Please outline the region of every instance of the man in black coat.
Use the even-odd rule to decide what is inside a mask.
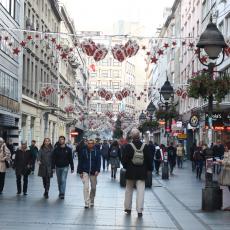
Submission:
[[[52,169],[55,169],[56,167],[56,172],[58,184],[59,192],[59,197],[60,199],[64,199],[65,195],[66,183],[68,173],[69,165],[71,168],[71,173],[75,172],[74,171],[74,166],[72,154],[72,150],[65,144],[65,138],[64,136],[60,136],[59,139],[59,143],[55,149],[54,150],[52,156]]]
[[[167,149],[168,156],[168,160],[170,168],[170,172],[171,176],[173,174],[173,170],[176,164],[176,160],[177,156],[176,153],[176,149],[173,145],[173,143],[171,143],[169,147]]]
[[[28,177],[30,173],[32,168],[33,158],[31,151],[27,148],[27,142],[25,141],[21,141],[21,146],[20,148],[16,150],[14,164],[15,171],[16,175],[17,185],[17,194],[20,195],[21,193],[21,178],[23,175],[23,194],[26,195],[27,195],[28,180]]]
[[[138,213],[138,217],[142,217],[142,213],[144,204],[144,200],[145,182],[148,173],[152,173],[153,168],[152,166],[153,158],[151,153],[147,145],[143,144],[140,140],[140,134],[139,130],[135,128],[131,132],[132,142],[125,147],[122,158],[122,162],[123,166],[126,170],[126,182],[125,203],[124,201],[125,208],[125,212],[130,215],[132,207],[132,196],[135,183],[137,190],[136,208]]]

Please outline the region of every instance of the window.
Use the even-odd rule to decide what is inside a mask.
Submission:
[[[18,100],[18,83],[17,79],[14,78],[6,73],[2,71],[0,71],[0,94],[8,97],[15,100]]]
[[[118,60],[113,59],[113,66],[121,66],[121,62],[117,61]]]
[[[102,60],[102,66],[108,66],[109,64],[109,59],[106,59]]]
[[[226,28],[225,26],[226,33],[225,33],[228,37],[230,34],[230,15],[228,15],[225,20],[226,20]]]
[[[118,70],[113,70],[113,76],[111,77],[118,78],[120,77],[120,71]]]
[[[101,77],[109,77],[109,73],[108,70],[102,70],[101,73]]]
[[[119,86],[119,82],[114,82],[112,83],[113,85],[113,89],[119,89],[120,85]]]
[[[27,58],[27,74],[26,83],[25,81],[27,88],[31,86],[29,86],[30,72],[30,60],[31,59]]]
[[[38,68],[36,64],[35,66],[35,84],[34,82],[35,86],[35,91],[37,94],[38,90],[38,86],[39,82],[38,75]]]

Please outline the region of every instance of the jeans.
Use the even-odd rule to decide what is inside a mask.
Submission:
[[[85,203],[85,206],[94,205],[94,201],[96,193],[97,177],[94,175],[89,175],[89,174],[84,172],[83,175],[82,181],[84,186],[83,190]],[[89,189],[89,182],[91,185],[91,189]]]
[[[155,164],[156,174],[159,174],[159,170],[161,163],[161,161],[155,160],[154,159]]]
[[[68,168],[70,167],[62,167],[60,168],[56,167],[56,172],[58,185],[59,193],[63,195],[65,194],[66,184],[67,176],[68,172]]]
[[[196,160],[196,177],[200,179],[201,179],[201,177],[203,166],[203,161],[202,160],[198,160],[197,162]]]
[[[103,165],[102,163],[103,167],[103,170],[105,170],[105,165],[108,171],[109,166],[109,162],[107,158],[102,156],[102,161]]]
[[[172,174],[175,166],[175,161],[169,161],[170,171],[171,175]]]
[[[183,164],[183,156],[177,156],[177,162],[178,168],[182,168]]]
[[[3,191],[5,179],[5,172],[0,172],[0,193]]]
[[[28,174],[24,174],[26,175],[23,175],[23,193],[27,193],[28,181]],[[17,189],[18,193],[21,193],[21,179],[22,175],[18,175],[16,176],[17,184]]]
[[[144,198],[145,184],[145,180],[126,180],[126,186],[125,197],[124,206],[125,210],[131,210],[132,208],[132,199],[134,187],[135,181],[136,183],[136,188],[137,192],[136,197],[136,209],[138,213],[142,213],[144,206]]]

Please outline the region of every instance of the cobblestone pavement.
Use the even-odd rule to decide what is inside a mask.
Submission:
[[[135,202],[133,202],[133,211],[131,216],[126,216],[123,211],[124,189],[120,187],[118,180],[112,181],[110,177],[110,172],[102,172],[98,179],[97,193],[95,203],[95,207],[88,210],[84,210],[83,193],[83,188],[80,178],[74,174],[69,174],[67,184],[67,188],[65,200],[59,200],[55,175],[51,182],[50,198],[46,200],[42,197],[43,191],[41,178],[34,175],[29,176],[29,185],[28,196],[16,196],[16,185],[14,172],[10,170],[7,174],[4,193],[0,197],[0,230],[26,230],[67,229],[71,230],[76,229],[82,229],[86,230],[95,229],[159,229],[182,229],[201,230],[206,229],[221,230],[230,229],[230,212],[219,211],[210,213],[205,213],[200,210],[201,204],[201,190],[203,183],[196,180],[194,174],[192,174],[189,165],[187,163],[183,169],[177,169],[174,176],[167,181],[154,176],[152,189],[147,189],[145,196],[145,208],[142,219],[138,219],[135,209]],[[230,205],[229,193],[225,188],[224,195],[224,204],[228,206]]]

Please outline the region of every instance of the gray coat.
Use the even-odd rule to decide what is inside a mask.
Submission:
[[[53,176],[52,169],[52,155],[53,149],[45,148],[39,150],[37,159],[39,163],[39,165],[38,176],[43,177],[51,177]]]

